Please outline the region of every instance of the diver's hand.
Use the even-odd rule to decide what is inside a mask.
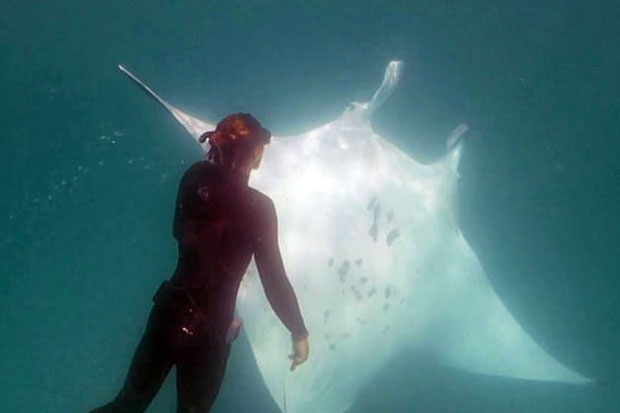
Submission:
[[[309,347],[308,338],[302,339],[293,339],[293,354],[289,355],[289,359],[291,359],[292,363],[290,369],[292,371],[294,371],[296,367],[304,363],[308,359],[309,353]]]

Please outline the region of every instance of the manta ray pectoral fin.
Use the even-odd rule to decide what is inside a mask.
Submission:
[[[118,68],[124,73],[146,92],[169,111],[175,118],[197,142],[199,137],[206,131],[215,129],[215,125],[201,120],[191,116],[171,105],[163,99],[136,76],[119,63]],[[208,144],[200,144],[204,148],[208,147]]]
[[[435,341],[434,351],[446,363],[472,372],[528,380],[561,382],[575,384],[587,384],[593,381],[564,365],[552,356],[532,338],[513,316],[492,288],[478,259],[467,243],[463,236],[459,234],[446,243],[443,253],[451,257],[441,274],[435,281],[435,288],[439,287],[442,292],[441,297],[436,304],[442,313],[441,322],[434,325]]]

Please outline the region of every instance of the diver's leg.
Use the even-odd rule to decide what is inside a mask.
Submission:
[[[177,364],[177,384],[178,402],[177,413],[208,413],[219,391],[224,374],[231,345],[211,336],[205,336],[195,339],[180,358]]]
[[[123,387],[115,399],[106,405],[90,413],[125,413],[144,412],[147,408],[157,393],[170,370],[173,363],[170,348],[165,337],[165,333],[159,323],[155,309],[150,315],[146,330],[135,353],[126,379]]]

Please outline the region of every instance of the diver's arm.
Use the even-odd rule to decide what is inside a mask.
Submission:
[[[304,340],[308,335],[295,294],[286,274],[283,263],[278,243],[277,228],[277,219],[274,205],[269,199],[257,218],[258,230],[255,241],[254,253],[256,263],[268,301],[276,314],[291,333],[294,341]]]

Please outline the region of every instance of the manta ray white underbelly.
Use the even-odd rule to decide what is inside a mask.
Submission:
[[[462,147],[461,137],[468,127],[459,125],[448,139],[448,152],[442,160],[430,165],[420,164],[375,132],[370,123],[371,113],[387,99],[397,84],[402,67],[401,62],[391,62],[387,68],[383,82],[370,102],[353,104],[339,119],[300,135],[273,138],[260,169],[253,173],[250,184],[273,198],[279,215],[280,242],[287,272],[299,299],[311,339],[311,359],[293,373],[288,372],[286,357],[290,352],[290,336],[269,307],[254,267],[249,270],[239,292],[237,307],[245,322],[245,330],[265,383],[281,409],[290,413],[343,412],[353,403],[358,392],[387,361],[400,351],[415,348],[432,353],[442,361],[469,371],[516,378],[584,384],[588,379],[564,366],[543,350],[512,317],[490,285],[478,259],[462,235],[454,216],[457,169]],[[195,139],[215,125],[188,115],[164,101],[121,65],[123,71],[166,107]]]

